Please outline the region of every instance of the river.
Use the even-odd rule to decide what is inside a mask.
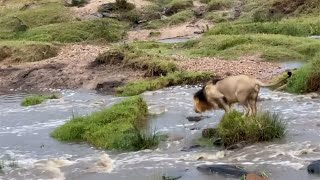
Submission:
[[[182,148],[192,146],[195,139],[201,136],[201,129],[209,127],[214,127],[223,115],[223,111],[216,111],[204,113],[208,118],[198,122],[189,122],[185,117],[198,115],[193,112],[192,94],[200,88],[192,86],[186,87],[177,86],[156,91],[143,93],[143,97],[147,101],[150,113],[155,114],[150,120],[150,126],[152,130],[168,134],[171,139],[161,143],[156,150],[146,150],[137,152],[121,153],[96,149],[86,144],[62,143],[50,137],[50,133],[53,129],[69,120],[74,115],[83,115],[100,109],[120,101],[122,98],[100,95],[94,92],[86,91],[79,91],[59,90],[63,98],[55,100],[50,100],[42,104],[30,107],[24,107],[20,106],[21,99],[29,94],[18,92],[11,92],[0,95],[0,160],[4,167],[0,175],[0,179],[71,179],[112,180],[116,179],[149,180],[161,179],[163,173],[174,170],[183,170],[188,169],[180,179],[184,180],[195,179],[201,180],[218,179],[233,179],[216,175],[208,175],[197,171],[196,165],[212,163],[218,164],[223,163],[239,165],[250,171],[262,171],[269,175],[270,179],[280,180],[291,179],[289,180],[319,179],[320,177],[308,174],[306,168],[310,161],[320,159],[320,121],[319,117],[320,109],[320,100],[310,98],[310,96],[301,96],[278,92],[273,92],[267,89],[262,89],[259,96],[258,110],[268,110],[280,113],[289,127],[285,139],[264,143],[260,143],[237,150],[227,151],[215,148],[199,148],[188,151],[181,151]],[[200,156],[203,160],[198,160]]]

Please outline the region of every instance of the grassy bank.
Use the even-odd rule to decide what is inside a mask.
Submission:
[[[123,100],[123,101],[101,111],[92,113],[92,114],[82,117],[76,117],[72,119],[65,124],[52,131],[51,136],[61,141],[86,142],[100,148],[106,149],[129,150],[137,150],[155,147],[158,143],[159,138],[155,135],[147,135],[142,133],[142,130],[146,123],[148,114],[147,105],[141,97],[137,96]]]
[[[224,59],[237,60],[239,57],[249,55],[258,55],[262,58],[269,61],[301,60],[309,61],[319,50],[320,46],[320,41],[311,38],[295,37],[283,35],[267,34],[245,34],[243,35],[208,35],[196,40],[192,40],[182,43],[177,43],[176,45],[168,44],[161,44],[153,42],[140,42],[134,43],[134,46],[144,51],[154,54],[161,52],[161,54],[169,55],[178,54],[191,57],[216,57]]]
[[[128,47],[116,47],[107,51],[103,53],[99,54],[95,61],[96,64],[106,64],[121,65],[130,67],[134,69],[145,70],[146,72],[145,76],[155,76],[166,75],[177,70],[177,67],[173,59],[169,57],[156,54],[147,53],[134,46],[129,45]]]
[[[283,20],[278,22],[260,22],[230,23],[232,22],[227,23],[223,23],[216,26],[206,33],[207,35],[228,34],[234,34],[238,35],[247,34],[257,34],[255,33],[264,34],[280,34],[294,36],[303,36],[320,35],[320,21],[316,18],[298,18],[294,19]]]
[[[207,136],[199,141],[203,144],[208,144],[209,141],[212,146],[212,140],[220,139],[221,144],[227,147],[234,145],[238,143],[253,144],[251,143],[270,141],[276,139],[284,138],[285,134],[286,126],[279,115],[275,113],[266,112],[262,112],[258,113],[256,117],[242,117],[242,113],[235,111],[225,115],[217,126],[217,128],[207,132],[203,132],[203,136]],[[214,142],[217,143],[217,141]]]
[[[52,99],[58,99],[58,96],[54,95],[30,95],[32,96],[28,96],[22,100],[21,105],[22,106],[31,106],[43,103],[45,100]]]
[[[33,62],[38,61],[52,57],[56,56],[57,55],[59,50],[59,46],[51,44],[51,43],[38,42],[28,41],[0,41],[0,61],[7,59],[8,61],[13,62]]]
[[[287,86],[285,90],[292,93],[297,93],[297,94],[314,92],[318,92],[320,89],[320,52],[318,52],[309,63],[304,66],[296,71],[293,75],[288,81],[288,82]]]
[[[121,96],[131,96],[140,94],[146,91],[152,91],[171,86],[178,85],[196,84],[201,82],[205,82],[209,80],[213,77],[213,73],[203,72],[173,72],[175,73],[171,73],[166,76],[161,77],[153,79],[148,79],[135,82],[127,84],[127,85],[119,87],[116,90],[118,95]]]

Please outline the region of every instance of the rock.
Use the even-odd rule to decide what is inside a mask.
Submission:
[[[116,91],[113,89],[120,86],[125,84],[121,81],[105,81],[107,82],[102,82],[97,84],[95,90],[99,92],[104,94],[109,95],[109,94],[111,95]]]
[[[268,180],[268,178],[267,177],[263,177],[252,173],[250,173],[246,175],[246,179],[244,180]]]
[[[188,121],[193,122],[198,122],[204,119],[209,118],[209,116],[191,116],[187,117]]]
[[[105,13],[101,13],[103,17],[110,18],[116,18],[118,17],[114,14],[108,13],[103,12]]]
[[[309,164],[307,168],[308,172],[308,173],[313,174],[320,174],[320,160],[316,160],[316,161],[311,162],[311,164]]]
[[[198,18],[203,16],[204,12],[205,14],[206,7],[204,6],[200,6],[194,9],[193,10],[194,15]]]
[[[202,132],[202,137],[205,138],[211,138],[217,135],[217,129],[213,128],[205,128],[207,129],[203,129]]]
[[[241,142],[230,146],[225,149],[227,150],[233,150],[237,149],[242,148],[245,146],[245,142]]]
[[[223,142],[221,138],[218,138],[213,140],[213,145],[218,146],[222,146],[223,144]]]
[[[163,180],[176,180],[180,178],[184,175],[184,173],[188,171],[188,169],[183,169],[185,170],[176,170],[170,171],[166,173],[163,174],[162,177]]]
[[[216,173],[222,175],[228,175],[236,177],[242,177],[244,175],[248,174],[248,172],[236,166],[228,165],[201,165],[197,167],[197,170],[204,173],[208,173],[211,174]]]
[[[202,146],[197,144],[195,145],[193,145],[187,148],[188,147],[184,147],[184,148],[180,150],[185,152],[190,151],[194,149],[199,148]]]
[[[115,3],[104,3],[106,4],[101,4],[98,8],[98,12],[103,14],[104,13],[109,13],[115,10],[116,10],[116,6]]]
[[[64,0],[65,7],[66,6],[81,6],[87,3],[87,0]]]

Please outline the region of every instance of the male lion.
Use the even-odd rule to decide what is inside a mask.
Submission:
[[[222,109],[227,113],[230,113],[232,104],[237,103],[241,104],[244,108],[245,112],[244,116],[255,116],[257,111],[256,104],[258,95],[261,87],[269,87],[274,86],[282,82],[291,77],[292,74],[289,70],[288,77],[275,83],[268,84],[264,83],[253,77],[248,75],[242,75],[230,76],[220,80],[215,80],[207,82],[205,86],[200,90],[195,93],[193,97],[195,109],[193,110],[197,113],[205,112],[209,110]]]

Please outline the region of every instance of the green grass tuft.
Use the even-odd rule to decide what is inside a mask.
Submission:
[[[143,80],[131,83],[128,84],[117,88],[116,90],[118,95],[121,96],[131,96],[140,94],[146,91],[150,91],[157,90],[162,88],[176,85],[180,85],[195,84],[202,82],[205,82],[209,80],[213,77],[213,74],[208,72],[175,72],[169,74],[165,76],[150,80]]]
[[[58,96],[54,95],[30,95],[32,96],[28,96],[22,100],[21,105],[22,106],[31,106],[43,103],[45,100],[50,99],[58,99]]]
[[[166,11],[170,12],[167,14],[171,15],[179,12],[190,8],[193,7],[193,1],[191,0],[173,0],[166,6],[168,10]]]
[[[140,96],[135,96],[124,100],[110,107],[83,117],[75,117],[63,125],[55,129],[50,135],[60,141],[84,141],[97,147],[105,149],[128,150],[138,150],[156,147],[159,141],[159,138],[156,134],[150,135],[143,133],[142,129],[145,127],[148,113],[147,105]]]
[[[278,114],[268,112],[258,113],[256,117],[247,117],[249,118],[242,117],[242,113],[237,111],[233,111],[233,112],[226,114],[218,125],[217,130],[219,136],[222,140],[225,146],[227,147],[244,141],[248,143],[252,143],[259,142],[268,141],[279,138],[284,138],[286,126],[283,122],[281,118]]]

